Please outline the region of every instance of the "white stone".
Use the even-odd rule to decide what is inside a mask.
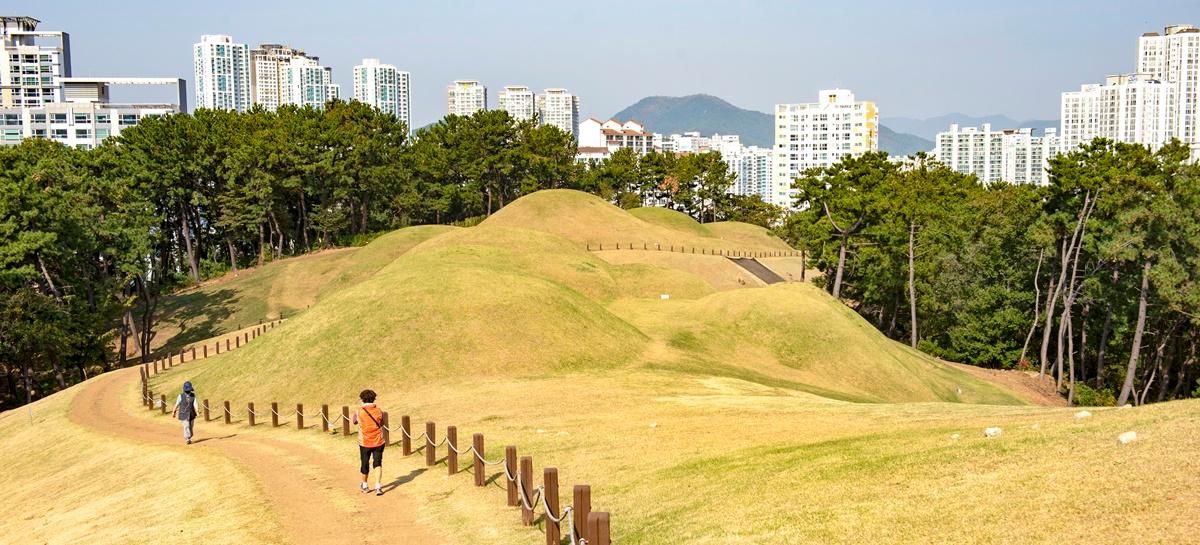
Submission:
[[[670,299],[670,295],[668,294],[660,294],[660,299],[663,300],[668,300]]]
[[[1086,418],[1092,416],[1092,415],[1093,414],[1088,411],[1085,410],[1075,413],[1075,417],[1078,418]]]
[[[958,440],[961,436],[960,434],[956,433],[954,434],[953,434],[949,437],[953,440]]]
[[[537,433],[541,434],[546,433],[546,430],[544,429],[537,429],[536,432]]]
[[[1127,403],[1119,407],[1117,408],[1119,409],[1128,409],[1133,407],[1133,405],[1128,403]]]
[[[655,422],[651,423],[649,425],[650,428],[656,428],[658,424]]]
[[[1123,444],[1127,444],[1136,440],[1137,439],[1137,435],[1135,431],[1129,431],[1123,433],[1118,436],[1118,441]]]
[[[1035,430],[1036,430],[1040,429],[1040,423],[1033,423],[1035,424],[1030,425],[1030,429]]]
[[[1002,433],[1002,429],[998,427],[989,427],[984,430],[985,437],[999,437]]]

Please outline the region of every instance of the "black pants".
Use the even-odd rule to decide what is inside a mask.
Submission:
[[[364,475],[368,475],[370,467],[381,467],[382,463],[382,457],[384,449],[384,445],[380,445],[375,447],[365,447],[360,445],[360,473]],[[373,464],[369,464],[373,460]]]

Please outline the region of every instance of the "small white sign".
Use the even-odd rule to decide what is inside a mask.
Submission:
[[[661,294],[660,296],[660,300],[668,300],[670,299],[670,295],[668,294]]]

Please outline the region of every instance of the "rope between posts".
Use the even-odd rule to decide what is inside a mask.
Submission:
[[[477,459],[485,465],[497,465],[505,463],[506,460],[490,461],[485,459],[481,453],[472,446],[470,450],[474,453],[476,459]]]

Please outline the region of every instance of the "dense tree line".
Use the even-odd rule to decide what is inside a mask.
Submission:
[[[844,300],[888,335],[943,358],[989,367],[1026,367],[1050,376],[1071,402],[1091,404],[1158,401],[1200,395],[1200,365],[1196,361],[1200,314],[1200,167],[1188,161],[1188,148],[1175,142],[1154,153],[1142,146],[1099,140],[1052,160],[1049,186],[982,184],[920,155],[907,164],[892,162],[881,152],[843,160],[831,167],[810,170],[795,181],[799,211],[788,218],[784,232],[811,255],[828,292]]]
[[[554,127],[515,121],[502,111],[486,111],[467,117],[451,116],[411,134],[398,119],[357,102],[332,101],[323,109],[284,107],[274,112],[258,110],[245,113],[206,110],[147,119],[93,150],[72,149],[38,138],[0,150],[0,369],[5,375],[3,406],[8,407],[84,379],[86,375],[148,357],[142,349],[154,342],[160,296],[225,272],[323,248],[365,242],[375,233],[414,224],[474,222],[526,193],[547,188],[573,188],[594,192],[630,208],[652,202],[681,209],[704,221],[733,217],[768,224],[778,212],[759,203],[750,217],[737,211],[735,200],[724,195],[733,179],[716,153],[681,158],[656,154],[640,159],[625,151],[606,161],[579,165],[573,137]]]

